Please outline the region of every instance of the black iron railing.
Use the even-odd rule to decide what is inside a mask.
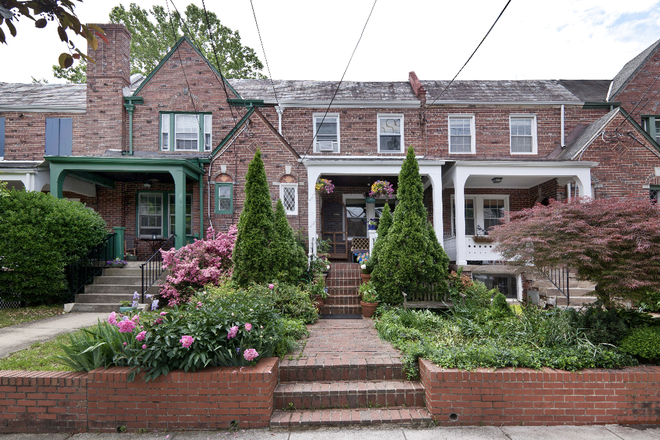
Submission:
[[[66,272],[70,295],[69,302],[75,302],[75,295],[84,290],[85,285],[90,284],[93,280],[95,276],[101,275],[107,261],[115,258],[116,252],[116,238],[115,240],[116,233],[109,233],[102,243],[96,246],[76,262],[66,267]]]
[[[140,266],[142,274],[142,287],[141,302],[145,303],[145,295],[149,288],[151,288],[164,272],[162,255],[161,251],[170,250],[174,245],[175,235],[171,235],[167,240],[153,255],[142,264]]]
[[[570,305],[570,268],[566,267],[553,267],[551,268],[541,268],[541,271],[546,277],[555,287],[557,290],[567,298],[567,305]]]

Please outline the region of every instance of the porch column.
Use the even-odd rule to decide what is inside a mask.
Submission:
[[[467,257],[465,227],[465,195],[464,188],[468,175],[466,171],[457,167],[454,179],[455,199],[454,203],[456,214],[455,224],[456,228],[456,263],[458,266],[467,265]]]
[[[175,248],[178,249],[185,245],[186,239],[185,229],[186,225],[185,219],[186,209],[185,198],[186,200],[186,176],[182,169],[171,170],[170,172],[174,179],[175,185],[175,233],[176,234],[175,241]]]
[[[308,231],[309,253],[310,256],[316,254],[316,222],[317,212],[316,207],[317,197],[315,189],[315,184],[321,173],[317,168],[313,167],[307,166],[308,195]]]
[[[444,248],[444,239],[442,203],[442,172],[440,171],[428,173],[428,176],[431,182],[433,199],[433,227],[440,243]]]
[[[51,163],[50,164],[50,194],[55,197],[59,199],[63,198],[63,186],[65,178],[68,173],[61,165]]]
[[[578,192],[578,195],[582,197],[593,197],[591,179],[590,169],[579,169],[576,174],[575,179]]]
[[[205,238],[204,221],[204,183],[203,178],[204,180],[204,174],[200,174],[198,179],[199,185],[199,200],[200,200],[199,204],[200,214],[199,213],[200,221],[200,228],[199,239],[202,240]]]

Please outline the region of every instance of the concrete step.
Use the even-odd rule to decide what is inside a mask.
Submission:
[[[312,410],[274,411],[270,423],[270,429],[275,430],[297,430],[314,429],[322,427],[363,427],[368,426],[397,427],[428,427],[432,425],[432,419],[425,407],[393,407],[391,408],[379,408],[335,409]],[[385,434],[384,438],[389,437]]]
[[[109,313],[113,311],[118,312],[120,307],[119,303],[77,303],[72,303],[72,307],[70,312],[86,312]],[[149,310],[151,304],[139,304],[137,309],[145,310]]]
[[[121,268],[112,268],[108,267],[103,269],[103,276],[130,276],[141,277],[142,271],[138,268],[131,268],[127,267]]]
[[[576,297],[593,296],[593,290],[587,289],[574,288],[570,288],[569,293],[571,298]],[[565,296],[558,289],[555,288],[546,290],[546,296]]]
[[[570,301],[570,306],[578,307],[586,304],[590,304],[596,302],[597,298],[592,296],[574,297],[571,292]],[[556,296],[556,304],[559,306],[563,306],[567,305],[567,298],[563,296]]]
[[[94,303],[114,303],[119,304],[119,302],[125,300],[132,301],[133,297],[133,294],[119,293],[106,293],[102,294],[88,293],[78,294],[75,299],[76,303],[83,303],[87,304]]]
[[[322,309],[322,314],[362,314],[362,307],[358,304],[356,305],[341,305],[325,304]]]
[[[329,294],[326,300],[326,304],[336,306],[340,305],[344,305],[359,306],[360,304],[360,296],[356,294],[352,295],[339,295]]]
[[[294,408],[298,410],[311,409],[352,408],[375,408],[404,406],[409,407],[424,407],[424,388],[420,382],[397,380],[399,381],[374,381],[356,382],[350,381],[328,382],[305,382],[281,383],[276,387],[274,395],[274,408],[285,410]]]
[[[85,286],[85,294],[98,293],[126,294],[132,294],[136,291],[141,291],[141,284],[139,285],[130,284],[126,285],[122,284],[91,284]]]
[[[99,276],[94,278],[94,284],[103,284],[126,285],[141,285],[141,277],[129,276],[107,276]]]

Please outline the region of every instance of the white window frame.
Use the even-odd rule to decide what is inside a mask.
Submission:
[[[461,155],[470,154],[476,154],[476,131],[475,116],[472,114],[449,114],[448,117],[448,150],[449,154]],[[452,120],[456,120],[460,119],[470,119],[470,152],[452,152],[451,136],[452,138],[451,129],[451,124]]]
[[[177,204],[175,199],[173,204],[172,202],[172,198],[175,198],[176,194],[172,192],[167,193],[167,199],[168,203],[167,207],[168,227],[168,235],[172,236],[171,235],[175,233],[174,226],[175,228],[175,213],[170,211],[170,207]],[[188,203],[187,203],[190,199],[190,205],[191,209],[190,213],[186,212],[185,218],[190,218],[190,232],[186,231],[186,235],[192,235],[193,227],[193,197],[192,193],[187,193],[185,206],[187,207]]]
[[[165,208],[164,203],[164,194],[160,192],[142,192],[138,194],[138,213],[137,234],[139,238],[151,238],[153,233],[147,234],[141,234],[142,228],[141,221],[143,217],[147,217],[160,218],[160,233],[157,234],[158,237],[163,237],[164,215]],[[142,211],[143,204],[142,197],[152,197],[160,200],[160,213],[156,214],[144,213]],[[156,226],[145,226],[145,228],[152,229],[156,229]]]
[[[204,151],[212,151],[212,114],[204,114]]]
[[[285,211],[286,215],[298,215],[298,205],[299,207],[298,198],[298,183],[282,183],[278,186],[280,186],[280,196],[279,196],[282,201]],[[289,210],[284,202],[284,196],[285,188],[294,188],[294,201],[295,207],[293,210]]]
[[[515,155],[536,155],[538,150],[537,141],[537,116],[534,114],[509,114],[509,120],[510,154]],[[532,119],[531,125],[532,151],[530,152],[513,152],[512,149],[513,145],[512,122],[516,119]]]
[[[377,114],[377,135],[378,153],[400,153],[404,152],[404,114]],[[400,146],[399,150],[381,150],[381,122],[388,119],[399,119],[399,124],[400,130],[399,134],[400,140]],[[393,135],[383,134],[385,136],[391,136]]]
[[[159,147],[160,151],[194,152],[207,151],[212,151],[212,114],[207,113],[167,112],[162,112],[160,118]],[[186,116],[192,116],[196,117],[195,131],[196,137],[196,148],[190,149],[177,148],[177,135],[185,132],[177,132],[177,125],[178,119]],[[165,142],[165,136],[167,136],[167,142]]]
[[[170,151],[170,144],[171,140],[170,133],[170,124],[171,114],[167,113],[162,113],[161,116],[160,144],[160,149],[163,151]]]
[[[484,199],[497,199],[504,200],[505,219],[509,219],[507,214],[510,210],[509,205],[509,199],[510,195],[506,194],[465,194],[464,198],[474,200],[474,206],[475,214],[474,218],[475,222],[475,231],[478,235],[479,227],[484,228],[485,223],[484,221],[485,217],[484,212]],[[451,194],[451,232],[455,231],[455,195]]]
[[[313,114],[313,125],[314,147],[314,151],[317,153],[322,152],[319,148],[319,140],[317,137],[317,121],[319,122],[323,121],[323,124],[329,124],[334,117],[336,123],[336,134],[337,132],[336,148],[333,147],[332,153],[340,153],[341,150],[340,145],[340,117],[339,113],[329,113],[325,116],[322,112],[318,114]]]

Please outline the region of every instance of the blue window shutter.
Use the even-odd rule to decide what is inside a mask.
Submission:
[[[4,117],[0,117],[0,157],[4,157],[5,151],[5,119]]]
[[[61,118],[59,121],[59,155],[64,156],[68,156],[72,155],[72,118]]]
[[[54,156],[58,155],[59,151],[59,118],[46,118],[46,130],[45,151],[46,156]]]

